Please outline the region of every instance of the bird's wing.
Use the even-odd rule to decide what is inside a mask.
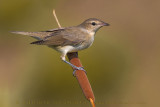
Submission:
[[[85,36],[84,31],[83,33],[80,29],[74,28],[70,28],[66,29],[60,32],[55,33],[49,36],[47,36],[42,40],[33,42],[32,44],[48,45],[61,46],[72,45],[76,45],[81,43],[85,41]]]

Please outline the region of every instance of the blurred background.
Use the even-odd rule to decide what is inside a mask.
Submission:
[[[158,0],[80,0],[1,0],[0,3],[0,107],[79,107],[91,107],[90,103],[85,98],[81,90],[75,77],[72,76],[72,71],[71,67],[60,60],[60,54],[46,46],[29,45],[36,39],[21,35],[11,34],[10,31],[42,31],[59,27],[58,26],[52,14],[52,10],[56,9],[57,16],[62,26],[64,27],[77,25],[89,18],[95,17],[109,23],[112,26],[101,28],[96,35],[94,44],[89,49],[79,52],[79,56],[84,67],[87,71],[87,75],[93,89],[95,95],[97,107],[159,107],[160,105],[159,101],[160,97],[160,84],[159,86],[160,78],[160,26],[160,1]]]

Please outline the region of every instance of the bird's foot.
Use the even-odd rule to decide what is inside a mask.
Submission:
[[[76,74],[75,74],[77,70],[81,70],[85,72],[87,74],[86,70],[82,67],[75,67],[74,71],[73,72],[73,76],[76,76]]]
[[[81,70],[85,72],[87,74],[85,69],[82,67],[78,67],[69,62],[62,58],[62,62],[63,61],[68,64],[72,67],[74,68],[74,69],[73,73],[74,77],[77,70]]]

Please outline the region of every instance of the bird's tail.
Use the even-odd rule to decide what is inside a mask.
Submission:
[[[13,31],[15,32],[10,32],[12,33],[24,35],[27,35],[37,39],[38,40],[42,40],[47,36],[48,36],[49,33],[43,32],[29,32],[17,31]]]

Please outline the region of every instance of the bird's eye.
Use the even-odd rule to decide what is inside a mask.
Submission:
[[[94,26],[97,24],[94,22],[90,23]]]

